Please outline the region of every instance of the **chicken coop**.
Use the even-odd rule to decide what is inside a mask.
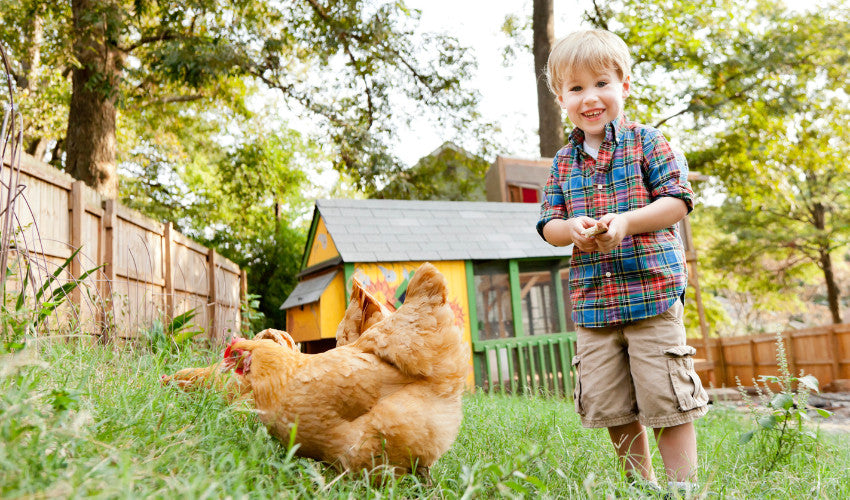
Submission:
[[[567,288],[570,247],[554,247],[541,240],[535,229],[539,207],[530,203],[317,199],[296,288],[281,306],[286,312],[286,328],[305,353],[318,353],[334,347],[336,329],[348,304],[351,280],[356,277],[370,293],[393,310],[402,304],[411,274],[425,261],[433,263],[448,280],[450,304],[470,350],[468,386],[491,391],[572,395],[571,363],[575,339]]]

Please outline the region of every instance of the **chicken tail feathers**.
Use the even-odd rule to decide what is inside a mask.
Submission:
[[[445,277],[430,263],[426,262],[419,267],[415,272],[408,286],[405,299],[406,301],[416,298],[426,300],[434,305],[443,305],[448,299],[448,291]]]
[[[376,355],[399,369],[404,375],[437,379],[445,379],[448,384],[462,390],[463,380],[466,372],[468,356],[465,352],[466,347],[459,328],[455,324],[455,315],[448,302],[447,279],[431,264],[426,262],[419,267],[410,282],[404,302],[399,309],[363,334],[354,344],[363,350]]]

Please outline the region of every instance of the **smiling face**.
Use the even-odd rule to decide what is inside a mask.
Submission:
[[[624,100],[629,94],[630,86],[630,80],[628,76],[621,78],[616,70],[612,69],[598,73],[585,69],[576,69],[564,82],[558,97],[561,107],[566,110],[570,121],[585,133],[585,140],[589,146],[598,149],[604,137],[604,126],[618,117],[622,111]]]

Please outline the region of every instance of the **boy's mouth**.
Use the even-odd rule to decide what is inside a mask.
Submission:
[[[603,114],[604,110],[593,110],[586,112],[582,113],[582,115],[586,118],[591,119],[595,119],[599,117]]]

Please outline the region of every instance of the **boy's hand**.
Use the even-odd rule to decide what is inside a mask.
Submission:
[[[585,235],[585,231],[596,226],[598,222],[589,217],[584,216],[580,216],[568,220],[569,225],[568,227],[569,235],[574,245],[584,252],[591,252],[597,250],[597,243],[594,236],[589,237]]]
[[[600,218],[599,222],[608,226],[607,231],[594,237],[593,240],[595,242],[598,251],[607,252],[612,250],[620,245],[622,241],[628,233],[628,222],[626,218],[623,214],[613,214],[609,213]]]

